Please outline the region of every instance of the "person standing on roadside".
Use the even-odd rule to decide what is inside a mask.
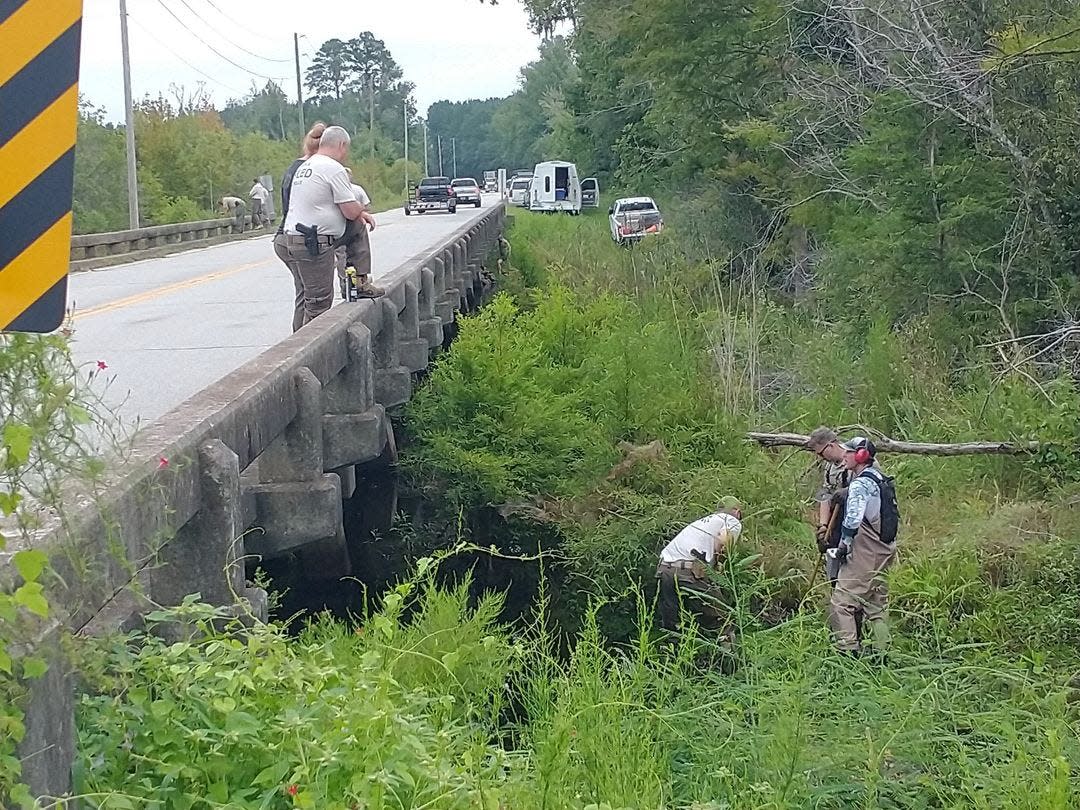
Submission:
[[[382,295],[382,289],[373,287],[370,283],[370,276],[372,268],[372,257],[369,233],[376,228],[374,216],[368,216],[363,219],[349,222],[342,240],[344,244],[336,249],[335,266],[340,290],[343,300],[349,299],[346,269],[352,266],[356,271],[359,289],[366,288]],[[365,189],[353,181],[352,170],[346,168],[356,199],[363,207],[366,214],[371,215],[371,200]],[[362,297],[377,297],[376,294]]]
[[[234,233],[244,233],[246,228],[246,208],[244,202],[241,198],[234,196],[223,196],[220,201],[220,213],[232,215],[234,223]]]
[[[891,640],[887,619],[888,590],[885,574],[896,560],[896,543],[899,515],[893,483],[875,464],[876,448],[866,437],[856,437],[840,445],[844,453],[843,463],[850,477],[839,546],[827,553],[839,560],[839,572],[830,605],[830,624],[837,647],[842,653],[857,656],[862,652],[857,616],[861,613],[871,627],[873,652],[883,660]]]
[[[334,249],[345,234],[347,223],[351,220],[363,219],[366,213],[357,201],[347,173],[342,163],[348,154],[351,139],[344,127],[332,126],[326,128],[320,139],[318,151],[295,171],[283,233],[275,241],[275,250],[281,242],[299,291],[303,306],[295,306],[293,322],[294,331],[328,310],[333,302]]]
[[[324,122],[316,121],[303,139],[300,157],[294,161],[286,170],[282,179],[280,192],[282,205],[281,210],[281,222],[277,231],[279,235],[284,233],[284,225],[289,208],[293,179],[298,168],[318,151],[320,140],[327,126]]]
[[[252,202],[252,221],[253,227],[265,227],[271,224],[267,212],[270,197],[270,193],[257,177],[255,178],[251,189],[248,195]]]
[[[738,539],[742,531],[742,506],[734,497],[724,497],[717,512],[693,522],[680,531],[661,551],[656,574],[658,579],[660,619],[663,628],[672,631],[678,628],[681,607],[685,606],[707,629],[720,629],[725,621],[720,603],[723,597],[709,577],[709,569],[715,568],[731,543]]]

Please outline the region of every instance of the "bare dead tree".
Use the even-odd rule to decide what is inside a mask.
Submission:
[[[956,6],[948,0],[826,0],[822,6],[794,5],[795,13],[806,16],[833,35],[800,42],[825,66],[826,84],[816,84],[818,94],[829,92],[829,98],[846,97],[851,105],[871,92],[896,88],[917,103],[951,116],[996,144],[1017,166],[1029,193],[1035,192],[1035,163],[1001,121],[995,106],[991,78],[984,66],[993,53],[984,41],[963,42],[953,35],[950,14]],[[801,92],[816,92],[812,77],[821,78],[821,66],[797,82]],[[1049,221],[1048,210],[1041,211]]]
[[[176,112],[178,116],[187,115],[208,109],[211,105],[210,97],[207,91],[205,82],[199,81],[192,89],[183,84],[170,83],[169,91],[176,103]]]

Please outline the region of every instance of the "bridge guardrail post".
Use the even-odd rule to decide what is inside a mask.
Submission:
[[[150,596],[155,603],[168,606],[179,605],[188,594],[199,593],[204,602],[221,606],[232,605],[245,598],[257,619],[266,620],[266,595],[258,589],[246,589],[244,571],[244,524],[238,455],[218,439],[212,439],[198,449],[199,510],[194,517],[179,528],[174,537],[160,549],[148,574]]]
[[[342,372],[324,388],[323,445],[324,466],[329,469],[337,469],[374,460],[381,455],[386,445],[388,432],[384,406],[375,402],[375,360],[372,347],[372,334],[368,326],[358,320],[347,329],[348,363]]]
[[[351,572],[342,519],[342,480],[338,475],[324,472],[323,392],[321,383],[309,368],[303,367],[296,373],[294,383],[297,390],[297,414],[284,433],[272,442],[256,461],[260,482],[249,485],[256,507],[255,526],[263,531],[250,534],[248,552],[270,557],[295,552],[307,563],[304,571],[316,579],[337,578]]]
[[[410,370],[402,364],[398,339],[398,316],[399,308],[390,295],[375,302],[381,309],[380,327],[372,344],[375,366],[375,399],[386,408],[394,407],[406,403],[411,396],[412,383]]]
[[[442,317],[437,313],[442,293],[439,277],[443,271],[439,269],[437,263],[441,263],[441,259],[433,259],[429,266],[423,267],[421,271],[421,287],[418,302],[420,322],[420,333],[427,343],[429,350],[437,350],[442,346],[444,338]],[[452,319],[452,307],[447,315],[448,319]]]
[[[428,366],[430,355],[430,348],[427,338],[421,335],[420,326],[420,287],[416,280],[406,280],[403,285],[405,304],[397,316],[397,340],[399,357],[402,365],[413,373],[424,371]]]

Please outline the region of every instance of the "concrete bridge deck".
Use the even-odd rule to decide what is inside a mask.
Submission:
[[[138,262],[73,274],[69,280],[69,302],[75,313],[73,351],[77,361],[91,366],[100,359],[109,366],[104,376],[110,382],[107,397],[128,425],[153,421],[178,404],[290,335],[293,292],[291,276],[272,251],[272,235],[264,238],[239,241]],[[499,203],[497,195],[486,195],[483,208],[460,208],[455,215],[436,213],[406,218],[400,208],[377,215],[378,228],[372,233],[373,275],[377,279],[445,241],[455,231],[477,221]]]

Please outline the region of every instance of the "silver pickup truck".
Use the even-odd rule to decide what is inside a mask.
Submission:
[[[611,235],[616,244],[622,245],[636,242],[650,235],[661,232],[664,225],[662,216],[654,200],[648,196],[617,199],[609,210],[609,215]]]

